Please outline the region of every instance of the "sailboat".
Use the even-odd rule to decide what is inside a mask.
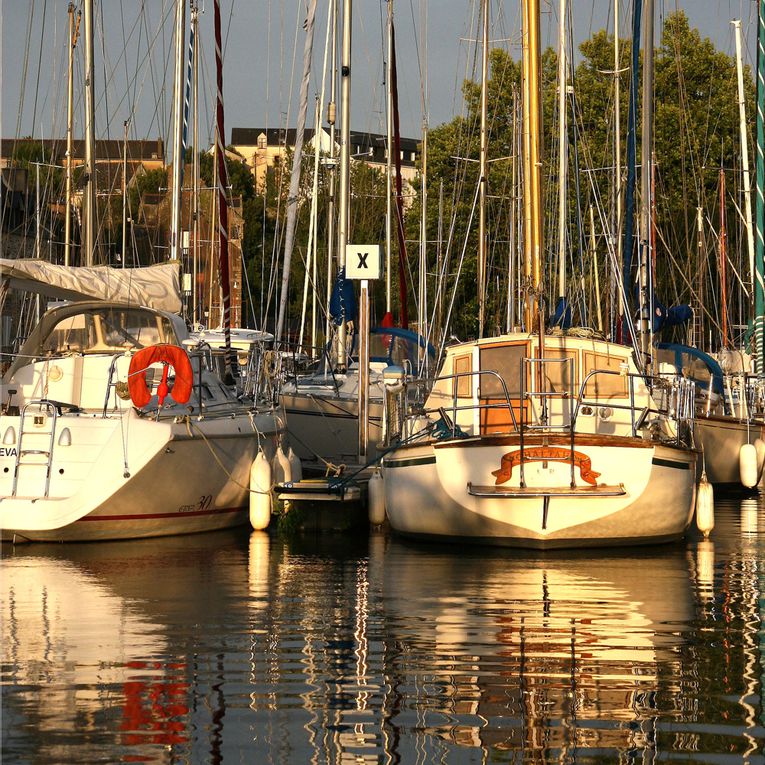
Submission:
[[[377,444],[381,441],[386,378],[390,381],[411,378],[421,365],[422,357],[428,355],[432,366],[436,351],[420,334],[403,327],[382,326],[371,329],[368,375],[368,433],[364,447],[360,449],[360,430],[363,426],[359,403],[360,391],[363,387],[361,362],[350,328],[354,322],[356,301],[351,282],[345,278],[346,246],[349,242],[350,204],[350,174],[351,0],[343,2],[341,88],[341,132],[340,143],[337,257],[338,277],[327,307],[336,331],[334,349],[323,354],[317,365],[309,373],[292,375],[281,387],[280,398],[286,413],[291,444],[300,459],[305,472],[323,475],[342,473],[349,466],[359,467],[378,458]],[[280,342],[286,305],[287,257],[276,338]],[[310,55],[305,56],[303,104],[309,75]],[[300,156],[295,150],[293,174],[294,190],[298,188],[294,170],[299,170]],[[333,74],[329,113],[334,116],[334,78]],[[330,145],[333,152],[335,144],[335,124],[332,116]],[[334,16],[328,22],[328,30],[335,27]],[[389,28],[393,24],[389,5]],[[330,252],[334,242],[330,233]],[[390,161],[387,181],[390,185]],[[329,10],[334,15],[334,2]],[[311,45],[307,37],[307,51]]]
[[[46,311],[3,377],[0,392],[0,527],[3,541],[81,541],[149,537],[206,531],[246,523],[251,496],[250,477],[257,456],[259,465],[272,461],[285,426],[281,409],[268,401],[246,398],[214,372],[213,352],[192,342],[180,313],[179,260],[149,268],[68,267],[35,261],[2,261],[3,277],[15,286],[64,301]],[[225,365],[231,377],[237,366],[228,331],[228,275],[221,272],[224,298]],[[258,495],[270,491],[270,469],[256,471]],[[182,58],[184,2],[178,2],[176,33]],[[216,34],[220,51],[220,13],[216,2]],[[225,211],[225,188],[220,183],[221,209]],[[85,5],[87,35],[92,7]],[[222,135],[222,106],[219,110],[219,143]]]
[[[696,417],[694,423],[694,438],[704,454],[704,468],[709,481],[715,485],[738,489],[754,489],[760,481],[765,463],[765,422],[762,403],[765,392],[762,379],[752,372],[752,357],[745,349],[733,350],[727,318],[726,276],[727,262],[727,236],[725,222],[725,173],[720,169],[720,209],[719,264],[722,316],[721,326],[722,348],[716,353],[707,353],[695,346],[676,343],[659,343],[656,352],[657,359],[690,379],[694,379],[697,385]],[[762,251],[756,262],[752,222],[743,72],[741,53],[741,26],[738,20],[735,26],[741,157],[743,166],[744,216],[753,286],[757,289],[761,286],[755,273],[755,262],[762,264]],[[699,269],[697,290],[701,299],[704,268]],[[702,326],[694,333],[696,344],[703,340]],[[702,251],[701,224],[699,219],[699,251]],[[758,90],[762,86],[758,78]]]
[[[539,95],[539,1],[525,0],[524,5],[524,196],[524,236],[526,280],[532,285],[525,293],[525,330],[450,346],[422,412],[401,418],[395,405],[386,430],[396,437],[383,461],[386,512],[393,530],[406,535],[455,541],[544,548],[619,545],[668,541],[683,536],[693,517],[698,453],[688,443],[693,407],[693,384],[683,379],[663,380],[649,375],[630,347],[600,339],[587,329],[547,333],[539,301],[542,242]]]

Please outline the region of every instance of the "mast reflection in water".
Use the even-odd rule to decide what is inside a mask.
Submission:
[[[6,547],[1,565],[3,762],[376,763],[605,762],[764,762],[762,593],[765,586],[765,507],[760,499],[718,501],[717,526],[710,542],[693,537],[679,545],[633,550],[543,554],[491,549],[412,545],[383,535],[288,539],[243,531],[171,539],[86,545]]]

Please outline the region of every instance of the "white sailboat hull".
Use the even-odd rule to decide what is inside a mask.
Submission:
[[[716,485],[731,485],[743,488],[740,475],[740,453],[742,445],[753,444],[758,439],[763,439],[763,426],[731,418],[714,416],[707,418],[697,418],[694,425],[697,443],[703,451],[705,468],[709,481]],[[759,463],[758,474],[762,472],[763,465]]]
[[[576,488],[571,490],[571,462],[536,460],[524,463],[525,488],[521,486],[519,462],[509,471],[502,471],[509,454],[519,453],[518,438],[483,437],[403,447],[384,459],[386,509],[393,530],[406,535],[513,546],[544,548],[640,544],[667,541],[681,537],[692,521],[695,500],[696,452],[645,442],[640,439],[585,437],[577,435],[575,449],[578,463],[574,469]],[[582,479],[584,472],[597,471],[596,486]],[[527,458],[535,446],[526,445]]]
[[[324,460],[337,465],[358,462],[358,401],[348,397],[286,393],[281,396],[287,420],[287,425],[291,445],[307,469],[313,467],[325,472]],[[372,459],[377,455],[376,445],[381,441],[382,403],[378,400],[369,400],[369,438],[367,459]]]
[[[158,421],[129,412],[109,418],[60,414],[56,422],[48,492],[44,491],[48,458],[26,459],[19,467],[15,490],[16,448],[7,446],[0,451],[0,526],[3,541],[87,541],[153,537],[209,531],[246,523],[248,518],[250,467],[261,443],[269,459],[273,459],[284,419],[266,413],[250,416],[246,411],[230,416],[201,419],[170,418]],[[0,431],[5,434],[10,426],[19,432],[20,417],[1,416]],[[70,431],[71,445],[62,446],[57,442],[65,427]]]

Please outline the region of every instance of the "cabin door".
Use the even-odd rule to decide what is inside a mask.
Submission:
[[[482,372],[489,370],[496,372],[503,382],[509,399],[510,408],[501,382],[496,375],[481,374],[479,379],[480,427],[481,434],[515,432],[516,423],[519,427],[527,418],[527,404],[521,400],[521,375],[526,373],[524,369],[523,358],[529,356],[529,343],[525,341],[517,341],[480,346],[480,368]],[[514,419],[510,412],[511,407]]]

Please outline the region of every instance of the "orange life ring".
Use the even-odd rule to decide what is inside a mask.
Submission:
[[[153,363],[163,363],[164,367],[162,379],[157,390],[159,405],[163,405],[165,397],[171,393],[175,402],[182,404],[189,400],[193,385],[193,372],[190,360],[185,350],[178,346],[170,344],[159,344],[139,350],[131,359],[128,378],[128,388],[133,405],[140,408],[148,405],[152,395],[146,380],[146,372]],[[172,388],[167,385],[168,372],[170,365],[174,368],[175,378]]]

